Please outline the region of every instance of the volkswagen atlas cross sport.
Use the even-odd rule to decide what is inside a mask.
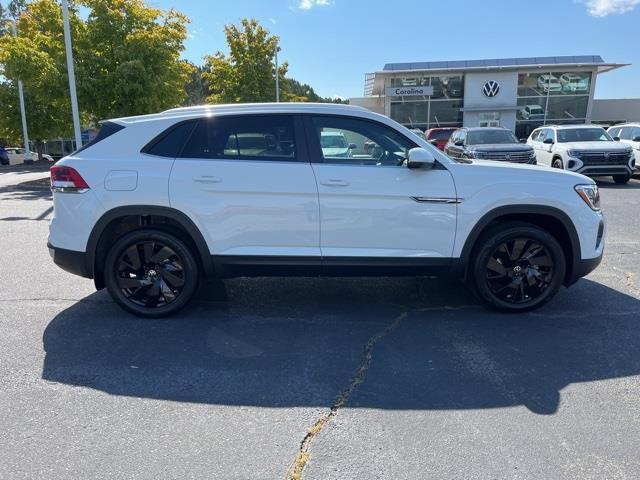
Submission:
[[[523,312],[547,303],[563,285],[568,286],[598,266],[603,252],[605,224],[600,210],[598,188],[592,180],[576,173],[532,166],[479,160],[453,160],[393,120],[358,107],[309,104],[250,104],[180,108],[157,114],[107,120],[94,140],[50,169],[55,208],[48,243],[54,262],[69,272],[93,279],[98,290],[105,287],[121,307],[140,316],[161,317],[184,308],[203,279],[276,275],[327,276],[448,275],[466,280],[486,304],[502,311]],[[321,145],[326,132],[337,132],[353,147],[349,156],[334,155]]]

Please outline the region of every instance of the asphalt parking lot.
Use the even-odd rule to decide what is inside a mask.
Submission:
[[[51,262],[46,247],[47,226],[52,210],[48,192],[11,189],[7,173],[0,173],[0,378],[0,478],[182,478],[283,479],[306,459],[303,479],[454,479],[477,478],[640,479],[640,213],[640,180],[621,186],[603,180],[601,194],[608,225],[606,254],[601,267],[539,311],[517,317],[484,310],[459,284],[436,279],[237,279],[206,288],[193,305],[177,317],[159,321],[140,320],[118,309],[104,291],[95,293],[92,282],[64,273]]]

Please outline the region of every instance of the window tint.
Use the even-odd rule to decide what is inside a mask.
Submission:
[[[619,130],[617,134],[611,133],[609,134],[613,137],[614,136],[618,136],[620,139],[629,140],[631,139],[631,132],[632,128],[630,127],[622,127],[617,130]]]
[[[235,132],[237,137],[239,159],[294,160],[296,156],[293,122],[293,117],[286,115],[265,115],[247,117],[237,121]]]
[[[112,135],[126,127],[119,124],[112,122],[107,121],[102,123],[100,129],[98,133],[94,139],[77,150],[72,154],[76,154],[96,144]]]
[[[406,159],[410,149],[417,145],[391,128],[375,122],[343,117],[314,117],[313,121],[324,163],[381,166],[401,166]]]
[[[292,117],[287,115],[263,115],[265,116],[221,117],[200,120],[183,151],[180,157],[189,158],[201,158],[259,160],[295,160],[295,145],[293,123]]]
[[[633,127],[633,129],[631,135],[631,139],[635,141],[639,141],[636,139],[640,138],[640,127]]]
[[[621,128],[619,127],[611,127],[608,131],[611,137],[620,137]]]
[[[475,131],[470,131],[468,137],[468,145],[491,144],[509,144],[518,143],[518,141],[511,131],[505,130],[479,130]]]
[[[183,122],[169,128],[157,139],[143,149],[141,152],[154,155],[173,158],[179,156],[182,149],[189,138],[197,122],[197,120]]]
[[[562,143],[571,142],[603,141],[611,141],[612,139],[604,129],[600,128],[576,128],[574,129],[564,129],[558,130],[558,142]]]

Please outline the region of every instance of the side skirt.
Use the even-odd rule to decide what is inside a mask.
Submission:
[[[368,257],[300,257],[278,256],[239,256],[213,255],[212,260],[215,271],[219,277],[226,278],[245,276],[319,276],[338,277],[361,276],[449,276],[452,271],[452,266],[459,259],[447,258],[390,258]]]

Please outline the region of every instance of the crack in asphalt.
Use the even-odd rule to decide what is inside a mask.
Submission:
[[[364,348],[362,361],[348,385],[338,394],[334,403],[329,412],[320,417],[307,431],[300,444],[299,449],[294,460],[287,471],[286,480],[301,480],[306,465],[309,459],[309,452],[311,444],[314,438],[337,416],[339,409],[346,405],[353,393],[360,384],[364,382],[364,378],[367,371],[370,367],[373,359],[373,351],[376,344],[382,339],[395,331],[401,322],[408,316],[408,312],[403,312],[392,321],[386,328],[369,338]]]

